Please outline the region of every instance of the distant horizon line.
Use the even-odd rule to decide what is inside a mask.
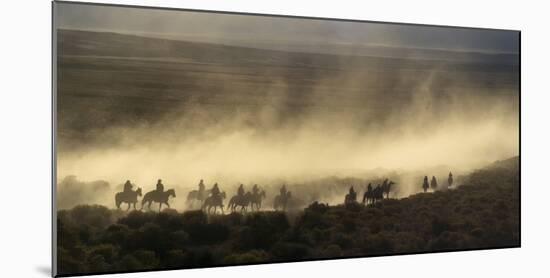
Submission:
[[[181,42],[194,42],[215,44],[228,46],[280,51],[285,51],[277,48],[247,46],[242,44],[235,43],[235,41],[239,41],[244,42],[244,39],[236,39],[232,44],[230,41],[224,42],[215,42],[212,36],[201,36],[196,34],[184,35],[180,35],[172,33],[160,33],[158,34],[150,32],[136,32],[120,30],[110,29],[80,28],[66,27],[57,26],[57,30],[70,31],[77,31],[101,33],[107,33],[154,39],[160,39]],[[324,43],[328,46],[340,46],[345,45],[354,46],[354,45],[372,49],[380,48],[410,50],[419,50],[445,52],[449,52],[465,54],[472,54],[491,55],[495,56],[499,55],[520,56],[520,51],[494,51],[478,49],[464,49],[442,48],[435,48],[401,45],[403,46],[383,44],[367,44],[359,43],[343,42],[341,43]],[[316,52],[312,51],[308,53],[330,54],[334,55],[337,53],[327,52]],[[199,40],[185,39],[185,37],[202,38],[206,38],[203,40]],[[261,40],[260,43],[264,42],[265,43],[277,40]],[[288,41],[292,43],[299,44],[302,42],[296,41]],[[355,54],[358,56],[371,56],[369,55]],[[295,50],[291,52],[305,52],[303,51]],[[309,44],[315,43],[317,41],[311,41]],[[387,57],[390,58],[397,58],[395,57]]]

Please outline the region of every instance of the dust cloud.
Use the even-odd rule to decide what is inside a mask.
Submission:
[[[505,31],[314,20],[105,7],[86,7],[60,3],[56,22],[58,46],[58,93],[57,168],[58,188],[71,188],[70,193],[60,195],[62,205],[69,206],[79,202],[111,204],[114,193],[128,179],[146,192],[155,188],[156,179],[162,179],[166,188],[176,188],[177,196],[172,202],[179,208],[184,207],[186,192],[196,188],[201,178],[209,188],[216,183],[231,196],[241,182],[249,189],[255,183],[266,189],[270,200],[282,184],[287,184],[304,205],[311,201],[341,202],[342,195],[352,184],[362,193],[367,183],[378,183],[385,178],[396,180],[393,197],[404,197],[419,191],[423,176],[434,176],[443,181],[451,170],[457,177],[497,160],[519,155],[519,95],[518,34]],[[104,185],[98,194],[95,189],[98,182]]]
[[[246,106],[246,99],[233,100],[225,106],[236,106],[230,112],[219,108],[225,105],[207,105],[191,101],[156,121],[124,126],[115,126],[95,131],[90,136],[95,139],[82,146],[65,150],[61,145],[57,163],[59,179],[74,175],[83,181],[107,181],[112,184],[120,184],[128,179],[146,191],[152,190],[157,179],[162,178],[166,188],[177,188],[178,196],[173,202],[183,209],[187,190],[195,189],[199,179],[204,179],[208,187],[216,182],[231,195],[238,184],[243,183],[249,188],[255,183],[276,193],[276,188],[284,183],[291,186],[329,177],[357,177],[366,183],[350,184],[362,189],[369,180],[392,175],[397,181],[396,198],[420,191],[421,177],[439,174],[442,181],[448,172],[465,173],[493,161],[518,155],[519,138],[517,97],[512,90],[488,88],[469,91],[453,84],[445,85],[446,97],[437,95],[434,83],[439,72],[434,70],[416,83],[407,100],[400,102],[387,95],[360,95],[358,106],[343,93],[326,94],[324,88],[335,81],[314,80],[315,85],[307,93],[307,98],[296,105],[296,98],[304,98],[292,91],[292,86],[281,81],[265,89],[284,93],[265,99],[261,105]],[[349,87],[354,82],[365,84],[355,77],[338,79]],[[115,188],[111,188],[111,194],[100,194],[111,199]],[[82,193],[61,196],[69,199]],[[330,195],[323,200],[336,202]],[[87,198],[77,198],[85,203]],[[94,196],[89,202],[97,202]],[[315,190],[323,191],[322,186]]]

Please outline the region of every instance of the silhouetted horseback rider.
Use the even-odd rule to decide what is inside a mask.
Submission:
[[[430,184],[432,189],[435,190],[436,190],[438,185],[437,186],[437,181],[435,177],[436,176],[432,176],[431,184]]]
[[[347,205],[348,204],[357,202],[356,201],[356,199],[357,195],[352,185],[349,190],[349,192],[345,197],[344,203]]]
[[[352,185],[349,190],[349,193],[351,200],[355,201],[357,196],[357,194],[354,189]]]
[[[280,194],[281,196],[285,196],[287,193],[288,192],[286,188],[286,184],[285,186],[284,184],[280,190]]]
[[[388,184],[388,179],[385,179],[382,184],[382,188],[386,188]]]
[[[451,172],[449,172],[448,181],[448,186],[451,187],[453,183],[453,176]]]
[[[211,190],[211,195],[216,198],[219,198],[220,192],[219,187],[218,189],[218,185],[216,182]]]
[[[203,199],[204,201],[205,195],[205,186],[203,180],[204,179],[201,179],[198,185],[199,189],[198,190],[198,199],[202,201]]]
[[[259,189],[257,184],[254,184],[253,189],[252,187],[252,192],[255,196],[256,195],[259,193]]]
[[[164,185],[162,184],[162,180],[160,179],[158,179],[156,186],[156,190],[159,194],[160,193],[164,192]]]
[[[205,185],[204,184],[203,179],[201,179],[198,185],[199,189],[198,189],[201,194],[203,193],[205,189]]]
[[[426,176],[425,175],[422,187],[425,193],[426,191],[427,193],[428,187],[429,189],[428,177]]]
[[[351,196],[356,196],[356,193],[353,186],[351,186],[349,190],[350,197]]]
[[[240,197],[244,196],[245,191],[244,190],[243,184],[240,184],[239,188],[238,189],[237,195]]]
[[[368,199],[371,198],[372,198],[373,194],[373,187],[371,183],[369,183],[367,187],[367,190],[364,195],[363,200],[363,204],[365,201],[365,199],[368,203]]]
[[[133,185],[131,183],[129,180],[127,180],[124,185],[123,190],[123,192],[131,192],[132,190]]]
[[[280,195],[275,196],[273,204],[273,208],[277,211],[280,207],[283,211],[287,208],[288,201],[291,197],[291,192],[287,191],[286,187],[287,186],[283,184],[283,185],[280,189]]]

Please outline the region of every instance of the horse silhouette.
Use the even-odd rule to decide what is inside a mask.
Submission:
[[[422,188],[424,193],[426,193],[429,187],[428,178],[429,177],[425,176],[423,181]]]
[[[221,192],[218,197],[214,196],[210,196],[206,198],[203,204],[201,209],[206,211],[208,215],[210,212],[211,208],[214,208],[214,214],[216,213],[217,209],[217,207],[220,207],[222,214],[224,214],[224,208],[223,201],[226,197],[226,193],[225,192]]]
[[[246,211],[247,208],[251,202],[252,198],[252,194],[251,192],[247,192],[246,194],[240,196],[238,195],[233,196],[228,203],[228,204],[227,208],[231,210],[233,212],[235,212],[237,207],[238,207],[242,208],[240,210],[241,212]]]
[[[266,198],[266,193],[263,189],[259,192],[251,195],[250,204],[251,210],[257,209],[255,210],[259,211],[260,209],[262,204],[262,200]]]
[[[142,209],[147,202],[148,206],[148,209],[150,209],[152,203],[155,202],[159,203],[159,212],[160,212],[162,205],[163,204],[164,204],[169,208],[171,207],[168,203],[169,197],[173,197],[174,199],[176,196],[175,191],[174,189],[170,189],[162,192],[160,192],[156,190],[151,191],[145,194],[142,200]]]
[[[372,202],[373,204],[384,199],[384,191],[383,187],[379,184],[373,189],[372,196]]]
[[[115,202],[118,209],[120,209],[120,205],[123,203],[127,203],[128,205],[127,210],[129,210],[131,205],[133,205],[134,210],[136,210],[137,198],[138,196],[142,196],[142,192],[141,188],[139,188],[135,191],[131,191],[133,190],[119,192],[115,194]]]
[[[357,195],[356,193],[352,194],[353,193],[349,193],[345,195],[344,205],[345,204],[349,204],[358,202],[357,201]]]
[[[204,193],[202,194],[198,194],[200,193],[199,190],[193,190],[188,193],[187,198],[187,202],[189,206],[190,207],[191,207],[198,201],[202,207],[202,204],[206,198],[206,197],[210,195],[211,191],[210,189],[208,190],[204,190]]]
[[[274,198],[273,207],[276,211],[277,210],[280,208],[284,211],[285,211],[287,207],[288,201],[291,197],[291,192],[288,192],[284,195],[280,194],[278,195]]]
[[[436,191],[438,187],[438,184],[435,176],[432,176],[432,179],[430,183],[430,187],[431,187],[433,191]]]
[[[374,197],[373,190],[374,189],[370,188],[364,193],[362,203],[365,204],[374,203]]]
[[[389,194],[391,191],[392,184],[393,185],[397,184],[392,181],[388,182],[390,183],[383,184],[381,188],[382,188],[383,193],[386,194],[386,199],[389,199]]]

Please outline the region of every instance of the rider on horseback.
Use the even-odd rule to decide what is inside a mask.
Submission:
[[[198,185],[199,189],[199,192],[201,192],[205,190],[205,186],[203,180],[204,179],[201,179]]]
[[[220,197],[220,191],[218,187],[218,185],[216,182],[211,190],[211,196],[217,199],[218,198]]]
[[[434,190],[436,190],[438,186],[437,181],[435,176],[432,176],[431,184],[431,188]]]
[[[353,186],[351,186],[349,190],[349,201],[351,202],[355,202],[357,198],[357,193],[355,191]]]
[[[452,186],[453,182],[453,176],[451,172],[449,172],[448,181],[448,185],[449,187]]]
[[[259,189],[257,184],[254,184],[253,189],[252,187],[252,192],[255,197],[259,192]]]
[[[283,184],[282,188],[280,190],[280,195],[282,196],[286,196],[287,192],[288,192],[286,188],[286,185]]]
[[[280,190],[280,195],[276,196],[274,200],[273,205],[274,209],[277,210],[280,208],[284,211],[287,207],[288,201],[291,197],[291,192],[287,191],[286,186],[284,183]]]
[[[123,192],[128,193],[126,192],[131,192],[132,190],[133,185],[131,183],[129,180],[127,180],[124,185],[123,190]]]
[[[198,196],[200,200],[203,200],[204,195],[205,191],[205,186],[203,182],[203,179],[201,179],[198,185],[199,189],[198,190]]]
[[[238,189],[237,195],[240,197],[244,196],[245,191],[244,190],[243,184],[240,184],[239,188]]]
[[[159,194],[160,193],[164,192],[164,185],[162,184],[162,180],[160,179],[158,179],[156,186],[156,190]]]
[[[367,190],[365,192],[363,196],[363,198],[362,202],[365,203],[365,201],[367,201],[367,205],[370,198],[372,198],[372,192],[373,188],[371,183],[370,182],[367,186]]]
[[[423,182],[422,189],[423,187],[424,192],[427,192],[428,187],[429,188],[428,178],[429,177],[425,176]]]
[[[352,200],[356,200],[356,193],[352,185],[349,190],[349,194]]]

